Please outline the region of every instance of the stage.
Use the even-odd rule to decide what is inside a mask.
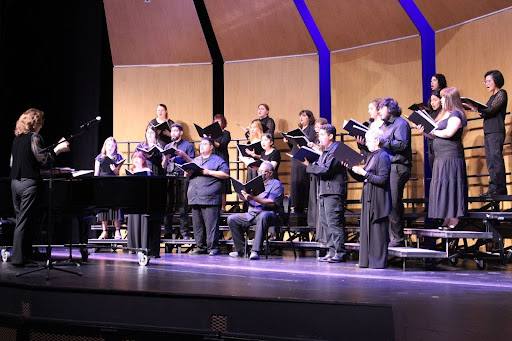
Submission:
[[[109,250],[91,254],[87,262],[78,267],[67,266],[66,269],[81,271],[83,277],[52,270],[49,280],[45,280],[46,271],[15,277],[19,273],[29,269],[15,269],[9,262],[0,264],[0,304],[1,308],[0,339],[10,340],[4,336],[17,330],[19,335],[85,335],[99,339],[169,339],[173,336],[182,340],[221,339],[302,339],[337,340],[341,339],[412,340],[455,340],[508,339],[512,333],[512,327],[509,322],[512,315],[512,271],[506,266],[490,262],[485,271],[477,270],[474,262],[469,260],[455,267],[447,262],[427,271],[421,261],[411,261],[403,272],[400,261],[384,270],[358,269],[356,259],[340,264],[319,263],[312,257],[273,256],[257,261],[230,258],[226,255],[213,256],[170,253],[152,261],[146,266],[139,266],[137,255]],[[58,250],[53,253],[62,258],[66,257],[66,250]],[[73,255],[81,259],[77,250]]]

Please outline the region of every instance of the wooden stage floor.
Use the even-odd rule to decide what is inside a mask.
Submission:
[[[46,271],[15,277],[19,273],[30,269],[15,269],[9,262],[0,264],[0,314],[9,317],[49,319],[55,322],[62,320],[69,324],[98,324],[112,328],[144,328],[184,330],[191,334],[212,331],[237,339],[258,339],[288,337],[295,339],[342,339],[346,337],[405,340],[507,340],[512,334],[512,268],[490,262],[486,270],[477,270],[474,262],[468,260],[457,266],[442,263],[432,270],[425,270],[422,263],[410,262],[404,272],[400,262],[383,270],[359,269],[355,259],[339,264],[318,263],[314,257],[272,256],[266,260],[233,259],[226,255],[217,256],[180,254],[164,254],[158,259],[152,259],[147,266],[139,266],[137,256],[123,251],[91,253],[88,262],[78,267],[65,267],[83,273],[83,277],[52,270],[49,280],[45,280]],[[220,330],[212,327],[210,321],[213,315],[225,316],[224,322],[241,320],[244,315],[255,329],[232,323]],[[137,306],[144,310],[131,313],[139,316],[132,321],[121,312]],[[46,301],[40,297],[48,297],[51,307],[37,307]],[[65,257],[66,251],[57,249],[53,255]],[[31,302],[31,312],[27,317],[25,302]],[[204,312],[209,323],[198,321],[203,317],[197,312]],[[190,315],[185,324],[178,317]],[[193,315],[198,317],[197,325],[192,324]],[[77,309],[88,313],[82,318]],[[324,334],[326,328],[335,329]],[[173,316],[168,320],[161,315]]]

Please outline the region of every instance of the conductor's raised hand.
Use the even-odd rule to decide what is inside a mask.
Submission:
[[[58,141],[60,142],[54,149],[55,154],[57,154],[57,155],[63,152],[68,152],[70,149],[70,145],[68,141],[63,137]]]

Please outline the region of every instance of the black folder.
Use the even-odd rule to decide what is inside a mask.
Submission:
[[[242,190],[249,194],[256,196],[264,192],[265,188],[262,176],[259,176],[255,178],[244,184],[238,180],[232,177],[231,178],[232,184],[235,191],[237,193],[241,195]]]
[[[321,154],[321,153],[311,148],[307,147],[301,147],[294,155],[288,154],[286,154],[302,162],[305,160],[303,159],[309,160],[307,161],[311,163],[314,162],[320,158]]]
[[[239,151],[242,156],[252,158],[252,156],[248,154],[245,150],[247,149],[252,150],[257,154],[260,155],[263,153],[263,147],[262,147],[260,142],[255,142],[255,143],[247,145],[242,144],[238,144],[237,147]]]
[[[368,127],[352,119],[348,120],[350,121],[344,121],[343,129],[344,129],[348,132],[350,136],[356,137],[361,136],[361,137],[365,137],[366,132],[368,131]]]
[[[342,142],[338,142],[338,146],[333,153],[334,157],[339,161],[341,162],[345,162],[351,167],[355,166],[359,166],[363,160],[364,159],[362,155]]]
[[[219,123],[220,122],[215,122],[204,128],[202,128],[198,125],[194,123],[194,125],[198,133],[200,138],[204,137],[205,136],[215,139],[222,136],[222,129]]]
[[[488,107],[488,106],[484,104],[470,98],[466,97],[461,97],[462,104],[463,103],[465,103],[470,104],[476,107],[477,107],[478,110],[485,109],[489,108]]]
[[[408,109],[412,111],[423,110],[428,110],[429,108],[427,104],[423,103],[414,103],[416,104],[412,104]]]
[[[410,116],[406,117],[408,120],[417,125],[421,125],[424,127],[424,131],[428,134],[432,132],[433,130],[437,128],[437,124],[435,122],[426,111],[422,110],[421,111],[417,111],[413,112]]]
[[[193,162],[189,162],[189,163],[182,164],[182,165],[175,163],[176,166],[184,171],[194,171],[194,173],[198,174],[202,174],[203,168]]]

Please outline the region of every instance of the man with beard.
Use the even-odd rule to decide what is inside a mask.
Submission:
[[[180,218],[180,233],[183,239],[189,239],[188,204],[187,192],[188,190],[189,180],[185,178],[183,172],[175,164],[183,164],[192,160],[195,156],[194,148],[192,144],[182,139],[183,131],[182,125],[175,123],[171,125],[171,136],[172,142],[166,145],[165,150],[171,147],[176,149],[176,155],[169,154],[163,156],[162,166],[167,172],[167,176],[180,179],[178,180],[170,181],[168,190],[169,200],[169,206],[174,206],[172,210],[179,210]],[[172,215],[167,215],[164,220],[164,238],[172,238]]]

